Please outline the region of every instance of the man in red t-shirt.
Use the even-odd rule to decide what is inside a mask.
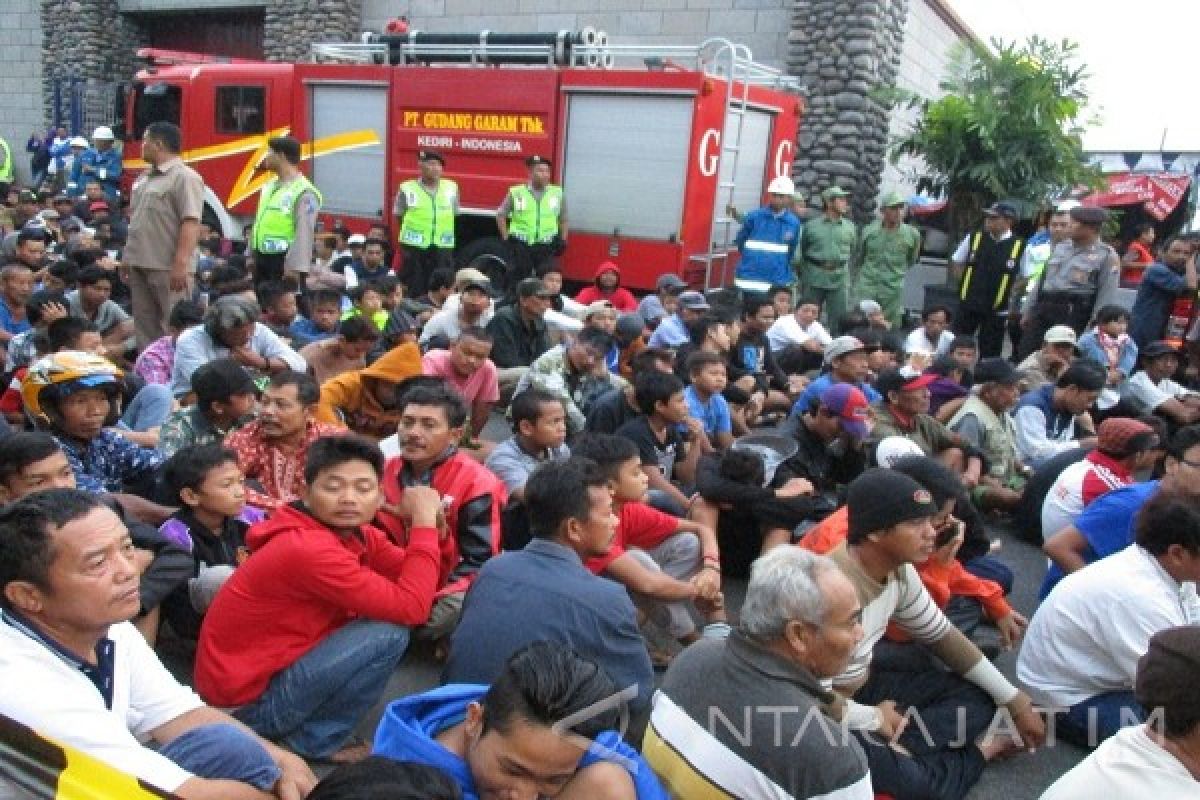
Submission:
[[[661,512],[643,503],[649,485],[637,447],[631,440],[615,435],[593,434],[582,437],[572,448],[573,456],[594,460],[608,477],[618,521],[615,541],[607,554],[587,560],[584,565],[595,574],[603,574],[626,587],[642,615],[686,645],[699,637],[688,605],[695,604],[715,633],[728,630],[723,604],[719,552],[715,532],[708,526]]]

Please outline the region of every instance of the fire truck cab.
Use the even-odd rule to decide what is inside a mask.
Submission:
[[[562,262],[567,279],[587,281],[601,261],[617,261],[626,287],[652,289],[659,275],[673,271],[698,288],[732,282],[736,223],[725,211],[730,204],[744,210],[757,206],[770,179],[790,173],[802,101],[792,78],[753,62],[746,47],[715,39],[697,47],[644,48],[608,46],[604,34],[585,33],[470,35],[412,33],[378,37],[356,44],[314,46],[315,63],[266,63],[148,50],[127,102],[126,164],[137,169],[141,134],[153,120],[175,121],[183,131],[183,158],[206,178],[206,221],[228,238],[240,238],[269,174],[258,169],[270,137],[289,134],[303,142],[304,169],[323,195],[322,223],[327,230],[339,223],[359,232],[381,222],[396,236],[391,204],[401,182],[417,175],[416,152],[431,148],[445,155],[445,176],[458,182],[460,193],[456,259],[494,272],[506,269],[508,248],[497,238],[496,212],[510,186],[526,181],[525,158],[537,154],[553,160],[555,181],[564,187],[569,234]]]

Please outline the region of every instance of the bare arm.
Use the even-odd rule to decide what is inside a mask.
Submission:
[[[1048,557],[1067,574],[1077,571],[1086,566],[1087,562],[1084,557],[1089,545],[1085,537],[1072,525],[1047,538],[1042,548]]]
[[[624,553],[612,562],[605,571],[606,575],[624,586],[631,592],[666,601],[689,600],[697,596],[694,584],[677,580],[660,571],[651,570],[642,565],[639,561],[628,553]]]

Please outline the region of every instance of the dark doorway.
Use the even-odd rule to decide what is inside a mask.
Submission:
[[[260,10],[235,10],[206,13],[159,14],[143,15],[139,19],[151,47],[233,57],[263,59],[264,11]]]

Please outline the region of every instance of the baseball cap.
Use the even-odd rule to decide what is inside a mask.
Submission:
[[[846,383],[837,383],[824,390],[819,398],[820,406],[837,415],[841,429],[856,439],[865,439],[870,432],[870,417],[869,404],[864,393],[854,385]]]
[[[841,187],[839,186],[832,186],[821,192],[821,197],[823,201],[828,201],[835,198],[844,197],[849,197],[851,194]]]
[[[604,311],[615,310],[614,306],[610,301],[604,300],[597,300],[588,305],[585,309],[583,315],[585,320],[596,314]]]
[[[678,276],[672,273],[666,273],[658,277],[656,284],[656,289],[660,291],[667,290],[681,290],[687,288],[687,283]]]
[[[475,289],[483,292],[491,297],[493,289],[490,280],[476,270],[477,275],[469,276],[465,281],[455,283],[460,293],[471,289]]]
[[[213,360],[198,367],[191,377],[192,388],[200,405],[225,400],[234,395],[249,394],[258,394],[258,389],[253,378],[247,370],[234,360],[226,358]]]
[[[711,308],[710,304],[702,293],[695,291],[684,291],[679,296],[679,307],[691,310],[707,310]]]
[[[897,391],[913,391],[927,387],[939,378],[935,373],[926,373],[915,375],[909,375],[899,369],[889,369],[879,375],[875,383],[875,388],[886,401],[890,392]]]
[[[631,342],[640,336],[645,332],[645,323],[643,317],[637,312],[621,313],[617,318],[615,334],[619,340],[626,342]]]
[[[974,381],[977,385],[987,383],[995,383],[1011,385],[1019,382],[1019,374],[1015,367],[1007,360],[999,357],[985,358],[979,362],[974,372]]]
[[[1055,325],[1047,330],[1043,339],[1044,343],[1057,344],[1066,344],[1077,345],[1077,336],[1074,330],[1070,326],[1064,325]]]
[[[1146,652],[1138,661],[1134,689],[1135,699],[1147,709],[1168,709],[1170,713],[1178,713],[1184,718],[1193,718],[1200,714],[1200,693],[1195,692],[1195,677],[1200,671],[1200,625],[1186,625],[1160,630],[1151,637]]]
[[[349,246],[358,245],[365,245],[366,241],[365,235],[361,234],[353,234],[347,238],[347,243]]]
[[[1179,350],[1167,341],[1160,340],[1149,343],[1141,352],[1142,358],[1156,358],[1167,354],[1178,356],[1180,355]]]
[[[824,364],[831,364],[835,359],[854,352],[866,350],[865,344],[855,336],[845,335],[834,338],[826,348],[824,354]]]
[[[847,492],[847,507],[849,536],[853,539],[861,539],[871,532],[884,530],[904,521],[934,516],[938,510],[929,491],[907,475],[889,469],[871,468],[850,483]]]
[[[517,289],[517,295],[522,298],[533,297],[553,297],[554,293],[549,290],[541,279],[535,278],[526,278],[519,282]],[[459,273],[467,271],[461,269]],[[477,270],[471,270],[477,272]]]
[[[924,453],[918,444],[908,437],[900,435],[886,437],[880,441],[876,448],[875,455],[875,462],[879,467],[891,469],[900,459],[913,456],[923,456]]]
[[[1019,216],[1015,207],[1011,203],[1003,202],[997,202],[982,211],[985,216],[1002,216],[1015,221]]]
[[[1153,428],[1137,419],[1122,417],[1109,417],[1102,422],[1097,429],[1097,449],[1112,457],[1121,458],[1153,448],[1158,444],[1158,438]]]

